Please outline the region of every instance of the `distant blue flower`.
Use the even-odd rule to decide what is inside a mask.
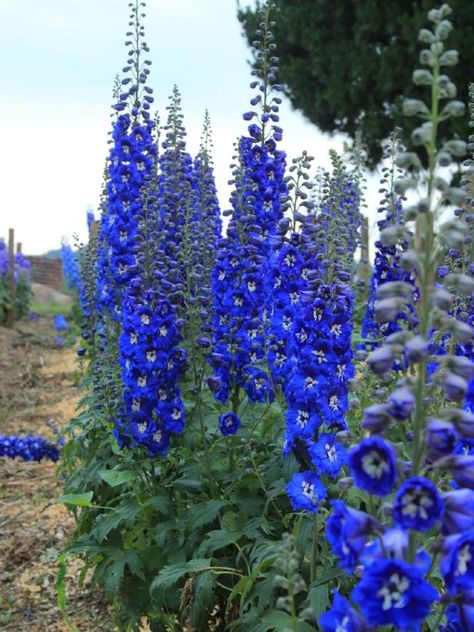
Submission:
[[[392,490],[397,477],[396,460],[396,455],[395,451],[391,445],[379,437],[376,436],[364,439],[349,454],[349,464],[357,486],[369,493],[378,496],[387,496]]]
[[[331,609],[320,616],[318,622],[324,632],[368,632],[369,628],[363,619],[350,605],[348,601],[337,592],[333,596],[333,605]]]
[[[13,459],[18,457],[25,461],[40,461],[44,459],[49,459],[53,461],[57,461],[59,457],[59,450],[58,445],[47,441],[40,436],[35,437],[31,436],[20,437],[0,435],[0,457],[5,456]]]
[[[406,529],[411,529],[417,531],[425,531],[431,528],[441,517],[443,510],[443,501],[438,493],[435,485],[427,479],[420,477],[414,477],[405,481],[399,488],[395,496],[393,510],[393,518],[396,524]]]
[[[62,314],[59,314],[55,316],[54,321],[54,325],[56,330],[59,331],[64,331],[69,329],[69,326],[65,318]]]
[[[287,486],[286,490],[294,511],[303,511],[316,512],[320,503],[326,496],[326,489],[316,474],[310,470],[305,472],[294,474]]]
[[[220,416],[219,421],[219,428],[221,432],[224,436],[232,435],[236,434],[237,430],[241,426],[241,422],[239,418],[236,414],[228,412]]]
[[[352,593],[352,598],[359,606],[366,619],[373,625],[393,625],[398,629],[413,632],[421,630],[421,624],[428,615],[432,604],[438,599],[438,594],[434,587],[424,580],[422,571],[417,567],[400,560],[390,560],[380,559],[364,569],[361,580]]]

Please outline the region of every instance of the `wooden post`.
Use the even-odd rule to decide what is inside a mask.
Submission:
[[[8,274],[8,283],[9,291],[11,299],[11,306],[6,315],[6,326],[12,326],[14,322],[15,315],[14,311],[15,293],[14,271],[15,263],[14,240],[14,229],[10,227],[8,234],[9,265]]]
[[[22,243],[20,242],[19,241],[16,245],[16,252],[17,254],[21,254],[22,252]]]

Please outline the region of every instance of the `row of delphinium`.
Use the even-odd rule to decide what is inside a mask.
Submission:
[[[31,285],[29,273],[30,267],[30,263],[21,252],[14,255],[14,264],[13,279],[15,291],[12,297],[9,282],[9,273],[10,265],[8,248],[4,239],[0,238],[0,324],[4,322],[8,311],[13,309],[15,318],[22,318],[28,314],[31,297]]]
[[[416,186],[422,197],[381,229],[381,245],[402,249],[397,263],[412,279],[395,278],[379,284],[374,309],[377,320],[398,325],[400,312],[405,312],[405,326],[387,328],[389,335],[379,340],[379,348],[367,357],[368,368],[379,378],[369,396],[372,404],[363,411],[362,427],[367,433],[349,450],[347,478],[340,480],[342,489],[351,484],[361,491],[356,507],[343,496],[335,500],[326,528],[327,538],[348,579],[336,595],[332,609],[319,620],[324,630],[346,629],[469,630],[474,626],[472,594],[474,502],[470,438],[472,434],[472,415],[461,407],[474,366],[466,357],[455,354],[457,345],[470,342],[473,330],[451,309],[455,301],[465,301],[474,288],[473,278],[464,272],[449,273],[440,280],[437,270],[447,250],[463,247],[469,226],[458,218],[439,222],[443,202],[462,203],[467,195],[461,189],[453,188],[439,173],[439,168],[466,149],[463,141],[442,141],[442,122],[450,117],[463,115],[463,105],[454,99],[457,91],[444,70],[455,63],[458,55],[444,46],[450,30],[449,8],[445,5],[428,13],[432,28],[420,30],[420,41],[427,45],[419,55],[424,67],[413,72],[414,84],[428,86],[431,94],[427,105],[421,100],[407,99],[404,104],[405,113],[419,117],[421,124],[412,134],[412,142],[426,150],[427,170],[423,169],[417,153],[401,152],[396,163],[407,170],[407,176],[398,180],[398,191]],[[439,336],[444,337],[444,354],[437,353]],[[342,596],[342,588],[351,601]],[[442,626],[446,614],[449,623]]]
[[[78,527],[67,553],[79,555],[114,602],[118,629],[138,630],[143,616],[152,630],[315,631],[388,629],[419,630],[425,618],[431,631],[445,624],[445,607],[453,630],[470,629],[471,544],[472,508],[471,414],[461,407],[472,371],[469,356],[472,282],[468,238],[472,224],[465,190],[450,187],[435,171],[462,152],[462,141],[446,141],[438,153],[438,126],[447,116],[461,114],[462,105],[452,99],[454,87],[439,68],[454,62],[457,54],[442,47],[449,30],[446,7],[430,13],[434,31],[421,31],[428,48],[420,56],[427,68],[414,72],[415,83],[432,86],[432,110],[419,101],[407,100],[405,110],[426,119],[413,135],[416,144],[427,147],[427,178],[417,153],[402,151],[395,135],[389,145],[371,295],[361,337],[353,326],[357,285],[354,260],[361,237],[361,162],[350,168],[333,152],[331,170],[310,180],[311,158],[306,152],[287,163],[279,119],[280,87],[272,30],[272,1],[264,4],[258,29],[250,112],[243,114],[248,128],[235,144],[231,198],[224,235],[214,179],[209,117],[206,113],[201,146],[194,160],[188,151],[179,91],[174,88],[163,127],[150,111],[153,101],[142,19],[144,2],[132,1],[127,62],[114,91],[116,99],[100,222],[80,256],[82,281],[84,385],[83,411],[71,423],[62,466],[67,478],[64,501],[74,508]],[[440,228],[434,220],[444,201],[457,201],[463,210]],[[418,204],[407,206],[404,195],[414,183],[428,191]],[[454,269],[455,249],[463,252],[463,270]]]
[[[55,461],[59,460],[59,449],[58,444],[54,444],[46,440],[40,436],[28,436],[20,437],[4,435],[0,435],[0,457],[19,458],[25,461],[40,461],[44,459],[49,459]]]

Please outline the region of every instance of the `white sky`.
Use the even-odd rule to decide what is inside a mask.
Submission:
[[[103,168],[107,152],[107,133],[110,128],[110,109],[113,81],[127,60],[124,43],[129,11],[127,0],[0,0],[0,236],[6,237],[8,228],[12,226],[26,254],[40,254],[59,247],[62,236],[70,240],[75,232],[83,239],[86,233],[86,211],[89,206],[96,208],[99,197]],[[227,184],[234,140],[247,129],[241,113],[249,109],[249,53],[236,16],[236,0],[147,0],[145,28],[153,62],[149,84],[155,91],[155,104],[164,117],[168,97],[175,82],[181,90],[185,125],[188,133],[188,151],[197,152],[205,108],[209,109],[213,128],[216,177],[221,206],[227,209],[229,189]],[[323,135],[285,102],[281,110],[281,122],[285,136],[280,146],[292,159],[306,149],[316,157],[316,164],[328,166],[328,149],[342,150],[342,138]],[[376,204],[376,180],[371,178],[368,197],[373,208]],[[375,212],[370,208],[371,224]]]

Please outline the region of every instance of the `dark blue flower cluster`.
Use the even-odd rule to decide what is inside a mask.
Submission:
[[[101,218],[99,239],[98,268],[98,290],[99,304],[109,313],[119,316],[124,289],[137,272],[138,264],[134,249],[138,226],[137,217],[143,208],[142,190],[155,162],[156,150],[152,135],[154,122],[145,117],[142,122],[131,118],[129,114],[120,114],[114,124],[112,136],[113,144],[109,159],[109,179],[107,183],[107,202],[105,214]]]
[[[195,219],[193,206],[192,193],[194,182],[193,163],[191,155],[186,151],[186,131],[183,125],[183,116],[181,106],[181,97],[178,89],[175,85],[168,106],[168,120],[164,127],[165,135],[162,145],[162,150],[158,160],[159,165],[158,186],[156,194],[157,204],[156,220],[159,239],[159,249],[157,253],[156,270],[155,274],[159,275],[161,287],[179,311],[181,316],[185,316],[184,301],[187,267],[192,265],[192,261],[186,260],[191,257],[184,243]]]
[[[67,287],[72,291],[80,295],[82,288],[80,269],[78,258],[78,254],[67,243],[63,242],[61,246],[61,256],[63,268],[63,274]]]
[[[295,281],[289,285],[289,301],[286,307],[275,311],[276,315],[281,314],[281,324],[291,342],[286,353],[292,366],[283,387],[288,407],[286,417],[285,456],[291,451],[307,466],[309,462],[317,475],[336,478],[347,459],[346,449],[337,440],[336,434],[347,429],[346,415],[348,411],[348,383],[354,374],[351,345],[354,294],[346,282],[349,277],[346,267],[352,264],[346,249],[351,247],[358,228],[348,225],[358,214],[358,196],[350,197],[350,204],[345,192],[356,188],[350,185],[350,180],[337,164],[329,186],[327,196],[317,213],[311,213],[303,223],[300,237],[301,245],[298,249],[291,242],[280,250],[282,275],[276,275],[278,286],[285,275],[285,269],[290,263],[296,273]],[[300,508],[307,506],[306,498],[302,495]],[[294,478],[287,487],[288,493],[292,488]],[[297,507],[296,499],[292,498],[292,507]]]
[[[286,161],[285,153],[277,149],[277,142],[282,138],[282,130],[277,124],[280,99],[275,93],[282,88],[274,83],[276,68],[272,50],[273,37],[266,23],[262,29],[270,43],[259,52],[257,67],[252,73],[259,78],[250,85],[257,91],[250,104],[259,108],[244,114],[244,120],[257,120],[248,127],[248,136],[242,137],[238,143],[236,161],[233,172],[234,189],[231,196],[232,210],[226,238],[220,241],[216,264],[212,276],[212,290],[214,302],[212,366],[215,374],[212,383],[216,398],[224,403],[231,395],[234,401],[241,387],[251,402],[271,401],[274,397],[274,390],[268,370],[269,359],[266,338],[272,310],[272,284],[269,263],[272,250],[272,238],[283,215],[282,200],[286,195],[284,176]]]
[[[57,461],[60,453],[59,448],[59,444],[54,444],[46,440],[40,436],[36,437],[32,436],[19,437],[4,435],[0,435],[0,457],[5,456],[11,458],[19,458],[25,461],[40,461],[46,459]]]
[[[184,409],[177,381],[184,369],[186,360],[186,352],[177,346],[180,341],[180,329],[183,321],[177,320],[175,310],[170,301],[151,290],[143,290],[137,279],[125,296],[122,311],[122,331],[119,342],[120,363],[123,386],[123,405],[116,419],[116,426],[114,434],[122,446],[144,446],[150,456],[163,455],[167,452],[172,434],[181,434],[184,429]]]

